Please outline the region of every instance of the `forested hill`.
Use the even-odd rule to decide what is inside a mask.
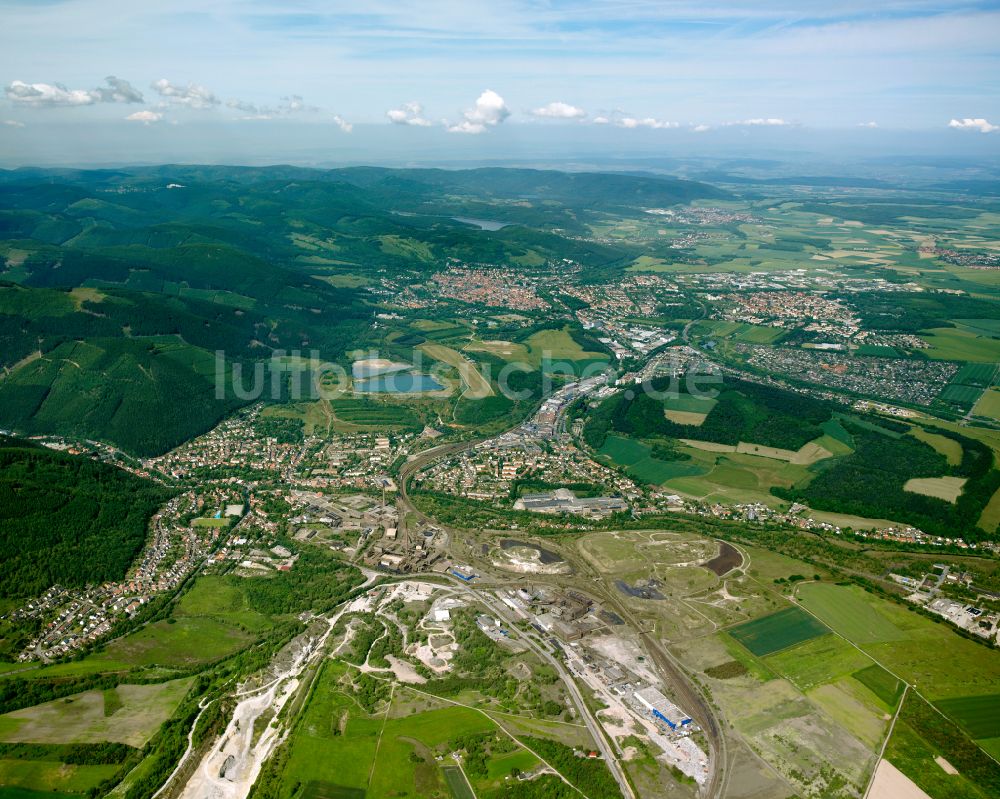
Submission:
[[[109,465],[83,457],[60,453],[0,436],[0,563],[0,597],[36,596],[54,584],[73,587],[123,578],[146,539],[148,521],[157,508],[171,496],[169,490]]]
[[[469,170],[309,169],[282,166],[261,168],[168,165],[114,170],[0,170],[0,427],[26,434],[55,434],[108,441],[135,455],[157,455],[212,427],[240,403],[232,397],[215,400],[215,352],[223,349],[229,362],[263,360],[280,351],[317,351],[323,360],[346,362],[346,351],[364,347],[381,295],[369,292],[389,275],[403,284],[424,281],[451,260],[532,269],[567,258],[594,272],[625,269],[645,248],[594,240],[587,221],[624,207],[647,208],[724,195],[703,183],[649,176],[496,169]],[[501,230],[479,230],[462,217],[484,218],[507,223]]]

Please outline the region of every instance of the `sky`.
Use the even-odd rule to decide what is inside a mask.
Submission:
[[[161,160],[372,160],[455,156],[484,158],[560,152],[636,152],[804,148],[838,130],[854,146],[896,147],[907,141],[932,141],[939,150],[1000,152],[1000,3],[933,0],[767,0],[736,2],[713,0],[370,0],[349,2],[308,0],[0,0],[0,164],[145,162]]]

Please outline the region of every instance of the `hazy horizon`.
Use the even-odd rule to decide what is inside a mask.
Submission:
[[[1000,94],[997,90],[999,11],[994,2],[894,0],[874,11],[856,0],[834,3],[772,1],[750,7],[733,2],[537,3],[375,3],[361,13],[342,3],[209,0],[143,4],[124,12],[106,0],[6,1],[0,103],[0,165],[78,165],[197,161],[336,163],[545,158],[556,152],[569,157],[613,157],[619,153],[738,153],[789,152],[912,153],[995,155],[1000,149]]]

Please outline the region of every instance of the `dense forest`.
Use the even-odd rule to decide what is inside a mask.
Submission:
[[[820,462],[812,468],[818,473],[807,485],[789,489],[773,488],[771,492],[787,500],[803,502],[817,509],[854,514],[870,518],[886,518],[908,522],[932,534],[950,537],[961,536],[973,542],[995,531],[982,531],[977,525],[982,510],[1000,485],[1000,472],[993,469],[993,452],[982,443],[947,431],[937,431],[941,435],[956,440],[962,445],[963,457],[958,466],[950,467],[945,458],[926,443],[906,435],[891,436],[844,418],[842,423],[854,440],[854,453],[834,461]],[[938,477],[950,475],[967,479],[962,492],[954,504],[941,499],[903,490],[907,480],[919,477]]]
[[[716,402],[700,426],[678,424],[667,419],[664,413],[663,392],[676,392],[678,397],[689,397],[687,381],[662,378],[652,381],[649,392],[640,390],[630,397],[628,392],[613,395],[589,415],[585,430],[586,443],[596,449],[602,445],[609,432],[618,432],[640,438],[659,436],[696,439],[724,444],[735,445],[741,441],[786,449],[797,450],[806,443],[822,435],[821,425],[830,418],[834,407],[828,403],[788,391],[727,377],[719,384],[706,383],[705,388],[717,393]]]
[[[314,546],[305,546],[300,548],[293,568],[286,572],[280,572],[271,578],[250,580],[233,576],[228,578],[234,586],[244,593],[246,604],[250,609],[268,615],[296,614],[308,611],[323,613],[342,602],[353,589],[364,582],[364,577],[356,568]],[[282,544],[291,550],[298,549],[290,541],[282,540]]]
[[[0,561],[5,565],[0,575],[0,596],[19,597],[38,595],[54,584],[75,587],[123,578],[146,538],[148,521],[157,508],[171,495],[168,490],[119,469],[87,458],[63,454],[0,437]]]

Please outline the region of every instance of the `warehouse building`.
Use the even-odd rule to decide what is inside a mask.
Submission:
[[[633,696],[638,703],[648,711],[653,717],[673,730],[686,726],[691,723],[691,719],[679,708],[669,700],[654,686],[650,686],[634,692]]]

